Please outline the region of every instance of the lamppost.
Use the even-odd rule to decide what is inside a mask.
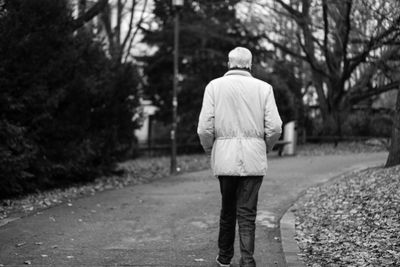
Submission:
[[[174,64],[173,71],[173,82],[172,105],[172,118],[171,141],[171,171],[170,169],[171,174],[176,174],[177,170],[177,144],[176,140],[177,124],[177,116],[178,100],[177,96],[178,84],[179,67],[178,63],[179,57],[179,12],[181,7],[183,7],[183,0],[172,0],[172,7],[173,5],[175,15],[174,20],[174,55],[173,66]]]

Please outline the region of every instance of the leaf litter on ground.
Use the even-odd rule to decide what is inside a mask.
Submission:
[[[379,167],[353,172],[324,185],[310,188],[294,207],[296,219],[296,237],[301,253],[301,257],[308,266],[319,267],[332,266],[400,266],[400,166],[389,168]]]

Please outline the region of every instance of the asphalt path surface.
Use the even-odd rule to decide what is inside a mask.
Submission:
[[[218,223],[220,206],[220,196],[218,182],[208,170],[164,178],[149,184],[140,185],[102,192],[92,196],[75,200],[14,221],[0,227],[0,266],[85,266],[216,266]],[[286,266],[280,239],[279,219],[304,190],[313,185],[324,182],[333,177],[352,169],[384,164],[387,153],[373,153],[335,156],[270,158],[269,163],[269,170],[260,190],[257,221],[255,258],[258,266]],[[239,257],[238,240],[236,240],[234,266],[238,266]]]

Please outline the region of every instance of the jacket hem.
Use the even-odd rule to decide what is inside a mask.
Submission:
[[[215,178],[216,177],[221,176],[239,176],[243,177],[248,176],[265,176],[266,174],[265,172],[261,173],[251,173],[241,174],[233,172],[227,172],[225,173],[214,173]]]

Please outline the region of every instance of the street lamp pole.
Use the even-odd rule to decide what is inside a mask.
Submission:
[[[175,12],[174,21],[174,43],[173,74],[173,80],[172,103],[172,118],[171,141],[171,167],[170,174],[177,174],[177,140],[176,136],[177,128],[177,116],[178,100],[177,96],[178,86],[179,66],[178,62],[179,58],[179,11],[183,4],[183,0],[172,0],[172,4],[174,8],[174,14]]]

